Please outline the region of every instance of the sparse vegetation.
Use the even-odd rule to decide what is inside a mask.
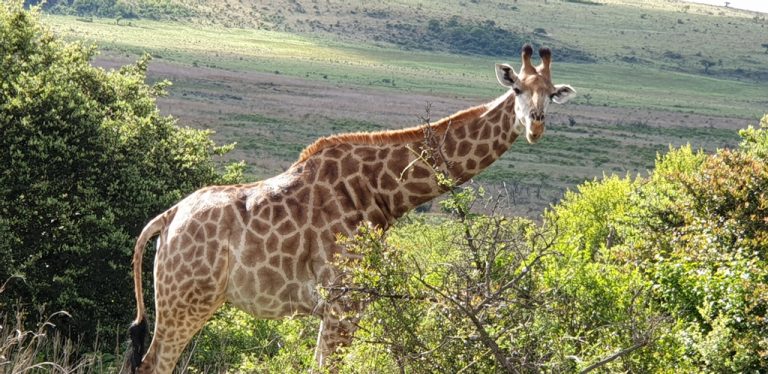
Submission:
[[[418,25],[397,22],[388,24],[387,27],[390,31],[385,40],[409,49],[445,51],[462,54],[478,54],[496,56],[506,56],[524,43],[532,41],[537,42],[539,38],[534,35],[546,35],[545,29],[536,28],[532,34],[516,32],[498,26],[495,21],[489,20],[474,22],[463,19],[459,16],[454,16],[445,21],[433,18],[428,21],[426,28],[422,28]],[[559,60],[573,62],[593,62],[594,60],[588,53],[563,46],[558,47]]]
[[[113,351],[108,347],[100,346],[97,340],[93,346],[83,347],[76,341],[67,336],[66,332],[54,323],[55,320],[69,319],[73,318],[68,312],[61,311],[45,315],[46,311],[42,308],[31,310],[24,309],[18,304],[13,305],[4,302],[3,293],[16,287],[18,282],[23,282],[23,278],[14,276],[7,279],[0,286],[0,372],[5,373],[62,373],[81,374],[102,373],[115,370],[115,357],[120,357],[122,348],[118,345]],[[86,350],[89,354],[83,355]]]
[[[717,64],[716,62],[707,59],[703,59],[698,62],[704,67],[704,72],[705,74],[709,74],[709,69]]]
[[[601,3],[589,0],[564,0],[571,3],[575,3],[587,5],[603,5]]]
[[[113,0],[75,0],[70,2],[66,1],[50,1],[45,4],[45,9],[53,13],[75,15],[79,16],[102,17],[120,19],[137,19],[142,18],[159,20],[160,19],[170,20],[187,19],[196,16],[196,12],[190,7],[168,0],[143,0],[135,1]]]

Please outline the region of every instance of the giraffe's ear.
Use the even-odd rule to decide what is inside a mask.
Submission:
[[[507,87],[511,88],[517,80],[518,78],[514,70],[510,65],[506,64],[495,64],[496,71],[496,75],[498,80],[501,85]]]
[[[555,92],[551,96],[552,101],[558,104],[563,104],[571,99],[575,96],[576,92],[571,86],[567,85],[556,85],[555,88],[556,88]]]

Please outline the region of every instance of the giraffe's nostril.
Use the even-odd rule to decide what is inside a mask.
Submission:
[[[532,111],[530,114],[532,120],[537,121],[543,121],[545,117],[543,112],[537,111]]]

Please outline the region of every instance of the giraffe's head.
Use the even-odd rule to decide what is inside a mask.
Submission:
[[[540,65],[536,67],[531,64],[532,47],[526,43],[522,50],[522,66],[519,75],[509,64],[496,64],[496,71],[498,82],[514,91],[514,95],[508,97],[514,97],[515,127],[521,134],[524,128],[526,138],[529,143],[536,143],[541,137],[545,128],[545,114],[550,102],[562,104],[571,99],[576,93],[570,85],[554,85],[551,80],[550,72],[551,52],[548,48],[542,48],[538,51],[542,61]]]

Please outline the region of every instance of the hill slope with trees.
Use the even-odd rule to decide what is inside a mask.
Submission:
[[[47,11],[84,17],[108,17],[120,20],[143,19],[174,21],[237,28],[274,30],[296,34],[328,37],[332,39],[364,43],[382,43],[414,50],[432,50],[466,54],[501,56],[515,55],[521,41],[547,45],[559,51],[558,60],[586,63],[590,62],[636,64],[696,74],[762,81],[768,80],[762,46],[768,21],[765,14],[721,7],[676,1],[603,0],[599,1],[554,0],[550,1],[521,0],[512,2],[501,0],[426,0],[414,4],[409,2],[372,2],[360,0],[338,2],[307,0],[278,0],[260,1],[220,0],[203,2],[183,0],[76,0],[72,1],[49,1],[44,4]]]

